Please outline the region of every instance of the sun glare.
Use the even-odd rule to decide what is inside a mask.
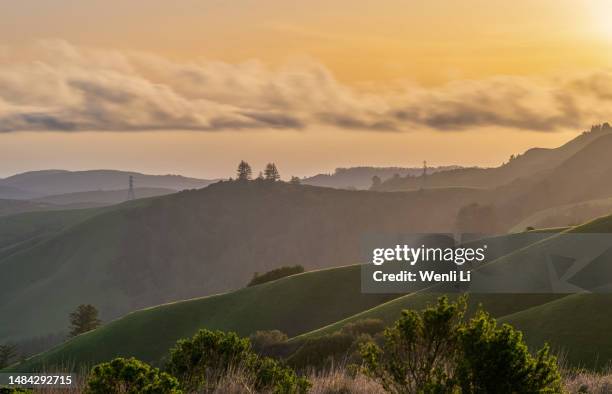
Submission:
[[[612,0],[591,0],[588,2],[593,21],[593,26],[597,34],[599,34],[604,39],[612,41]]]

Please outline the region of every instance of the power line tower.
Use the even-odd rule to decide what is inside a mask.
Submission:
[[[423,165],[422,182],[422,189],[425,189],[426,185],[427,177],[427,161],[423,161]]]
[[[133,177],[131,174],[129,177],[129,183],[128,196],[128,200],[133,200],[135,199],[134,186],[134,182]]]

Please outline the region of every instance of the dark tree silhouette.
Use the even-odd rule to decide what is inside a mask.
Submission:
[[[375,174],[372,178],[372,182],[371,189],[376,189],[382,182],[380,177],[376,175]]]
[[[271,181],[276,181],[280,180],[280,176],[278,171],[277,168],[274,163],[268,163],[264,171],[264,175],[266,180]]]
[[[301,182],[300,178],[296,176],[292,176],[290,180],[291,185],[292,184],[299,185],[301,184]]]
[[[87,304],[83,304],[78,306],[76,310],[70,314],[70,321],[71,327],[70,332],[70,336],[73,337],[78,335],[92,330],[100,326],[101,322],[98,318],[98,311],[93,305]]]
[[[238,166],[237,171],[237,179],[241,181],[244,181],[251,180],[252,175],[252,171],[251,167],[247,162],[243,161],[241,161]]]

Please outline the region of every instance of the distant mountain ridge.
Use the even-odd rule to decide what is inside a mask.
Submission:
[[[520,178],[529,177],[545,171],[551,170],[594,141],[603,136],[612,134],[612,128],[608,123],[592,127],[590,131],[586,131],[565,144],[557,148],[531,148],[524,153],[512,158],[506,163],[498,167],[486,168],[463,168],[435,173],[428,173],[425,183],[426,187],[465,187],[492,188],[504,185]],[[389,179],[374,190],[383,191],[402,191],[420,189],[423,185],[423,177],[405,176],[407,177]]]
[[[423,167],[380,167],[358,166],[360,167],[336,168],[333,174],[320,174],[302,179],[302,183],[314,186],[328,187],[346,189],[369,189],[372,185],[372,177],[377,176],[383,181],[396,176],[420,176],[423,172]],[[428,167],[428,173],[433,173],[442,171],[455,170],[462,167],[453,165],[451,166]]]
[[[194,178],[190,178],[178,175],[149,175],[135,172],[112,170],[94,170],[78,171],[56,170],[43,170],[41,171],[31,171],[11,176],[0,180],[0,198],[27,199],[54,195],[102,190],[120,190],[128,188],[128,180],[131,175],[134,180],[135,187],[144,188],[155,188],[172,189],[177,191],[204,187],[216,181]],[[7,188],[14,191],[12,197],[4,196],[1,188]],[[20,190],[24,195],[19,195]]]

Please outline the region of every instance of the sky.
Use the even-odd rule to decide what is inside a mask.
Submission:
[[[274,160],[284,177],[309,175],[351,165],[418,166],[426,159],[430,165],[497,165],[530,147],[557,147],[593,124],[612,120],[612,0],[522,0],[518,1],[450,0],[334,0],[234,0],[126,1],[110,0],[0,0],[0,177],[27,170],[51,168],[76,169],[111,168],[212,178],[231,176],[239,160],[247,160],[257,169]]]

